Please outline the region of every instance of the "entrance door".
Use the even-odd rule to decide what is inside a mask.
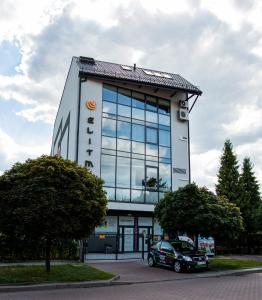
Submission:
[[[126,227],[124,227],[124,252],[133,252],[134,248],[134,228]]]
[[[120,226],[119,229],[120,233],[119,246],[119,252],[133,252],[134,250],[134,227],[128,226]]]
[[[143,247],[143,238],[140,236],[143,235],[144,237],[144,251],[148,252],[148,245],[147,241],[150,236],[151,238],[152,232],[152,227],[150,226],[139,226],[139,251],[142,251]]]

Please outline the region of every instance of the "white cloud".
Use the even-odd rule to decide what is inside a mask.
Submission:
[[[231,121],[226,124],[222,124],[223,128],[225,129],[228,136],[231,136],[256,133],[257,131],[262,129],[262,108],[260,108],[256,105],[248,103],[244,104],[241,104],[237,105],[235,109],[232,113],[232,121]]]
[[[2,172],[8,168],[13,164],[18,161],[23,161],[27,159],[28,158],[34,158],[43,154],[49,154],[50,152],[50,144],[34,145],[35,146],[29,145],[25,143],[22,144],[18,143],[4,131],[0,129],[0,155],[1,167],[0,172]]]
[[[214,191],[215,191],[215,185],[217,181],[217,175],[219,164],[219,160],[221,155],[221,151],[216,150],[214,149],[215,150],[211,150],[201,153],[192,153],[191,158],[192,181],[196,182],[197,184],[201,186],[205,186]]]

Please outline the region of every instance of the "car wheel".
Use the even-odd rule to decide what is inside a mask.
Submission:
[[[151,255],[148,259],[148,266],[153,267],[155,266],[155,262],[152,256]]]
[[[177,260],[174,264],[174,271],[178,273],[180,273],[182,270],[182,266],[180,262],[178,261]]]

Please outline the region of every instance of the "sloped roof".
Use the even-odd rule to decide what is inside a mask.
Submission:
[[[192,94],[201,95],[202,91],[195,86],[179,75],[160,71],[152,70],[138,67],[128,66],[132,70],[127,70],[123,69],[122,65],[103,61],[95,60],[91,58],[86,58],[80,57],[76,59],[79,69],[80,74],[95,77],[125,81],[133,82],[155,86],[161,88],[161,87],[173,89],[186,91]],[[158,72],[162,74],[166,74],[169,78],[151,75],[146,74],[145,71]]]

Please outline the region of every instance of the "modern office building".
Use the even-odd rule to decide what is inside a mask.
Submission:
[[[121,251],[138,251],[141,247],[138,240],[139,233],[149,234],[155,236],[161,235],[162,231],[157,221],[153,217],[154,204],[158,202],[166,191],[174,190],[185,185],[190,182],[189,101],[191,108],[202,91],[179,75],[137,67],[105,62],[86,57],[73,57],[66,81],[54,126],[51,155],[58,154],[90,169],[95,174],[104,180],[104,187],[108,196],[108,213],[105,224],[96,229],[96,233],[106,234],[118,232],[122,234]]]

